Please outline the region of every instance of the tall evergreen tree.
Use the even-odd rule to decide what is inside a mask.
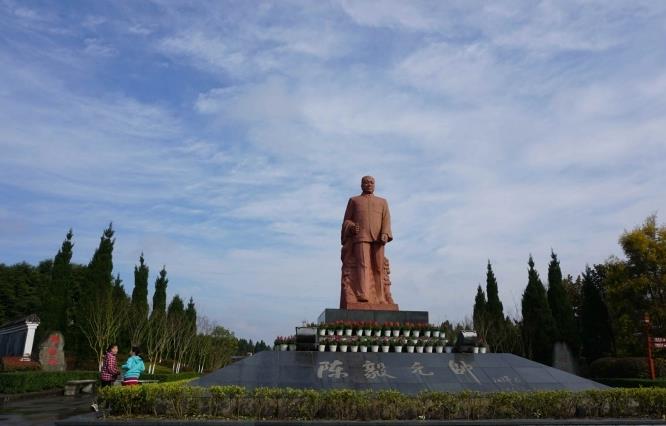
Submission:
[[[135,319],[139,321],[144,321],[148,319],[148,283],[149,269],[147,265],[145,265],[143,253],[141,253],[139,265],[134,267],[134,287],[132,293],[131,303],[132,307],[132,314]]]
[[[190,329],[190,333],[196,334],[197,330],[197,326],[196,321],[197,317],[197,313],[194,302],[192,297],[191,297],[185,311],[185,314],[188,326]]]
[[[72,284],[72,267],[71,263],[73,244],[72,239],[73,233],[71,228],[68,233],[53,261],[50,284],[42,294],[42,303],[41,316],[42,322],[41,326],[49,331],[56,330],[66,334],[67,324],[67,313],[70,307],[70,295]]]
[[[550,364],[552,360],[555,326],[551,311],[548,302],[546,291],[539,277],[538,273],[534,268],[534,262],[531,254],[528,263],[529,267],[528,274],[528,283],[522,296],[523,338],[526,351],[529,358],[545,364]]]
[[[169,305],[167,311],[167,318],[171,320],[176,318],[180,319],[185,317],[185,309],[183,300],[181,299],[179,295],[175,295]]]
[[[578,354],[579,346],[579,342],[576,321],[574,315],[573,307],[563,283],[563,279],[559,261],[556,254],[551,249],[551,259],[548,269],[548,289],[547,293],[549,305],[551,309],[556,328],[556,339],[566,343],[574,354]]]
[[[167,298],[166,291],[168,283],[167,272],[164,265],[162,269],[159,273],[159,275],[155,282],[155,288],[153,298],[153,305],[151,314],[151,318],[152,318],[158,315],[166,316],[166,302]]]
[[[594,269],[587,266],[583,276],[582,295],[581,318],[581,328],[582,352],[584,357],[590,362],[598,358],[612,353],[613,343],[613,336],[610,324],[610,318],[607,306],[602,295],[602,285],[605,275],[605,269],[604,265],[595,265]]]
[[[503,305],[498,294],[498,284],[489,259],[488,259],[486,279],[486,292],[487,300],[486,309],[488,326],[487,341],[493,351],[499,350],[502,343],[507,341],[506,330],[506,323],[503,311]]]
[[[481,336],[485,338],[487,333],[488,324],[487,319],[487,307],[486,296],[482,289],[480,285],[478,285],[473,310],[473,316],[474,328]]]
[[[111,299],[112,288],[114,279],[112,274],[113,268],[113,262],[112,255],[115,239],[113,238],[114,232],[112,228],[112,223],[110,223],[101,236],[99,245],[94,254],[88,266],[88,283],[82,294],[87,300],[99,304],[109,303]]]

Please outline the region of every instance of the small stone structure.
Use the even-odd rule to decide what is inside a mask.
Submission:
[[[34,340],[35,332],[40,322],[39,318],[34,314],[25,318],[7,323],[0,327],[0,357],[11,356],[17,356],[21,357],[21,361],[30,361]]]
[[[66,371],[66,364],[64,352],[64,346],[65,342],[62,334],[58,332],[53,332],[40,344],[39,359],[43,370],[48,371]]]

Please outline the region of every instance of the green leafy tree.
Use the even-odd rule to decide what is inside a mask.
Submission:
[[[548,269],[548,289],[547,293],[549,305],[555,322],[556,332],[556,339],[567,344],[573,354],[578,354],[580,344],[576,322],[572,305],[563,283],[563,279],[559,261],[555,253],[551,250],[551,259]]]
[[[527,356],[531,359],[546,364],[551,364],[555,330],[555,325],[550,307],[549,306],[546,291],[539,277],[538,273],[534,268],[534,262],[530,254],[528,263],[529,267],[528,272],[528,283],[522,297],[522,314],[523,318],[522,327],[523,340]]]
[[[609,314],[603,295],[603,283],[606,277],[607,269],[606,265],[595,265],[594,268],[587,267],[583,275],[582,284],[581,326],[582,348],[582,355],[590,362],[600,357],[610,355],[613,351],[613,336]]]
[[[611,258],[606,264],[607,268],[604,282],[607,296],[608,305],[614,325],[619,354],[624,355],[644,355],[645,345],[640,343],[642,327],[642,316],[647,312],[651,317],[655,335],[666,335],[666,226],[658,226],[656,215],[650,215],[642,225],[623,233],[619,240],[626,258],[622,260]]]

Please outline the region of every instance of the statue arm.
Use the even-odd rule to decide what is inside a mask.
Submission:
[[[381,235],[382,241],[386,242],[392,241],[393,237],[392,238],[391,224],[390,213],[387,202],[384,202],[384,210],[383,208]],[[384,241],[384,237],[386,240]],[[383,236],[386,235],[386,237]]]
[[[344,246],[347,236],[350,231],[350,227],[355,226],[355,223],[351,220],[353,207],[352,206],[352,202],[351,197],[348,202],[344,216],[342,225],[341,230],[341,242]]]

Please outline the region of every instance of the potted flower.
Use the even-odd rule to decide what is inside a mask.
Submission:
[[[335,325],[333,324],[327,324],[326,327],[326,334],[327,336],[331,336],[335,335]]]
[[[287,351],[288,349],[288,343],[285,337],[281,336],[279,336],[274,340],[274,345],[279,348],[280,351]]]
[[[425,352],[428,353],[432,353],[435,342],[431,339],[427,339],[425,342]]]
[[[443,353],[444,349],[445,340],[439,339],[437,339],[434,346],[436,354],[437,353]]]
[[[297,347],[296,342],[296,338],[295,336],[291,336],[287,339],[288,345],[288,350],[291,351],[296,351]]]
[[[376,353],[377,352],[379,351],[379,341],[375,338],[376,339],[372,339],[370,343],[370,347],[371,351]]]
[[[391,335],[391,323],[384,323],[382,327],[384,337],[390,337]]]
[[[390,339],[386,338],[385,338],[380,342],[381,344],[381,346],[382,352],[387,353],[390,351],[391,345]]]
[[[356,322],[354,323],[355,335],[359,337],[363,336],[363,322]]]
[[[439,327],[435,325],[430,325],[431,336],[435,338],[439,338],[440,336],[440,334]]]
[[[324,338],[319,340],[318,349],[319,352],[325,352],[326,348],[326,347],[328,343],[327,339]]]
[[[335,328],[335,332],[336,336],[341,336],[343,335],[345,326],[343,321],[336,321]]]
[[[446,332],[447,330],[446,325],[445,323],[441,323],[439,327],[438,326],[439,336],[443,338],[446,337]]]
[[[322,323],[320,323],[318,329],[318,334],[321,336],[325,336],[326,334],[327,328],[326,324]]]
[[[382,326],[375,322],[373,325],[373,336],[377,337],[381,337],[382,333]]]
[[[451,343],[447,342],[445,348],[445,352],[448,353],[452,353],[453,351],[453,345]]]
[[[340,352],[347,352],[348,346],[348,342],[344,339],[343,339],[339,342],[339,346]]]
[[[334,339],[330,339],[328,343],[329,351],[332,352],[337,352],[338,340],[337,338],[332,338]]]
[[[403,347],[406,343],[406,339],[398,337],[393,340],[393,347],[395,352],[397,353],[401,353],[403,349]]]
[[[352,328],[352,323],[350,322],[345,322],[344,325],[344,335],[347,336],[352,336],[353,329]]]
[[[418,340],[415,347],[417,353],[423,353],[424,351],[425,341],[423,340]]]
[[[364,337],[365,338],[360,339],[359,346],[361,352],[367,352],[368,347],[370,342],[369,342],[368,338]]]
[[[421,333],[421,325],[416,323],[412,329],[412,333],[411,334],[415,337],[419,337]]]
[[[477,344],[479,348],[479,353],[486,353],[488,348],[487,349],[487,344],[486,344],[484,339],[483,338],[479,338],[481,339],[478,339]]]
[[[369,337],[370,336],[372,335],[373,327],[373,323],[371,322],[366,322],[365,325],[364,331],[364,335]]]
[[[411,333],[412,328],[412,324],[408,322],[407,322],[403,324],[401,328],[403,336],[405,337],[409,337]]]
[[[359,344],[359,340],[357,339],[355,339],[350,342],[350,346],[349,347],[351,352],[358,352]]]
[[[430,336],[431,338],[431,325],[429,324],[424,324],[425,327],[424,327],[422,331],[424,336],[429,338]]]

